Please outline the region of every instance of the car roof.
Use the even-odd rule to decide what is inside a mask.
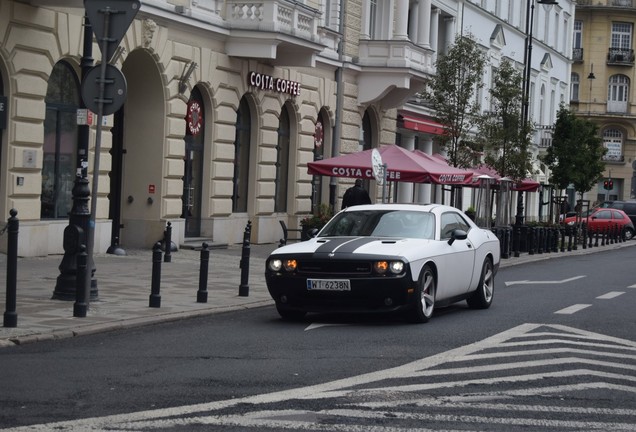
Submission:
[[[423,211],[430,212],[436,209],[459,211],[457,208],[451,206],[439,204],[410,204],[388,203],[381,203],[379,204],[372,204],[358,205],[346,208],[342,211],[351,211],[374,210],[398,210]]]

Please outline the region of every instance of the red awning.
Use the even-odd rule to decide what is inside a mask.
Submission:
[[[436,135],[442,135],[444,131],[445,127],[441,124],[429,119],[423,117],[411,115],[404,114],[400,114],[399,118],[401,117],[403,124],[404,128],[420,132]]]
[[[395,145],[385,145],[378,149],[383,161],[387,166],[387,181],[394,181],[420,183],[453,184],[468,185],[472,183],[473,172],[447,166]],[[371,156],[372,150],[365,151],[343,155],[328,159],[308,163],[308,173],[314,175],[322,175],[336,177],[361,178],[374,179]]]

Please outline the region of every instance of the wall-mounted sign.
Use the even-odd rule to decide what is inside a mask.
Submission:
[[[323,144],[324,134],[322,122],[319,119],[316,123],[315,127],[314,140],[315,146],[316,148],[320,148]]]
[[[248,85],[255,87],[259,89],[294,95],[300,96],[301,84],[298,82],[277,78],[267,75],[255,72],[250,72],[248,75]]]
[[[5,96],[0,96],[0,129],[6,129],[7,121],[7,97]]]
[[[190,100],[187,106],[187,110],[186,119],[188,131],[191,135],[195,136],[199,134],[201,131],[203,124],[202,108],[199,101],[195,100]]]
[[[156,189],[154,184],[149,184],[148,187],[148,192],[149,194],[153,194],[155,193]]]

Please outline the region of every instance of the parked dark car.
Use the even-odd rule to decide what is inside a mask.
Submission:
[[[605,208],[613,208],[623,210],[627,215],[636,227],[636,200],[617,200],[615,201],[606,201],[601,204],[600,207]]]

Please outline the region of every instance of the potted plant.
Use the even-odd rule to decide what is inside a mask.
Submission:
[[[464,212],[470,219],[474,221],[475,219],[476,212],[474,207],[473,206],[469,206],[467,210]]]
[[[316,213],[308,216],[300,220],[300,224],[302,229],[301,234],[301,240],[307,240],[313,236],[310,233],[310,231],[315,229],[314,235],[330,220],[332,216],[332,212],[328,204],[321,204],[318,208]]]

